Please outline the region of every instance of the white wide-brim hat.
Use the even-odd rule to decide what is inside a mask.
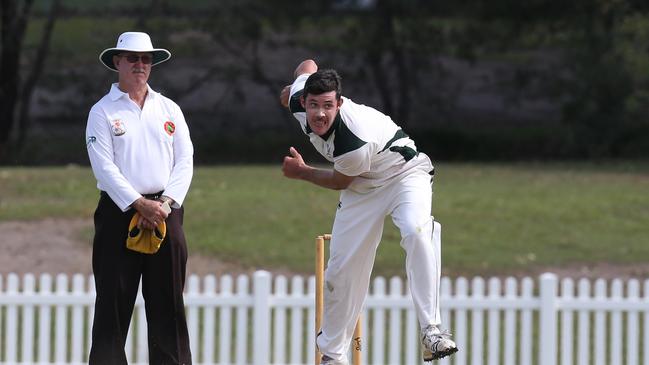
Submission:
[[[113,62],[113,56],[126,51],[135,52],[148,53],[152,53],[152,67],[167,60],[171,57],[171,54],[168,50],[159,48],[153,48],[151,40],[148,34],[141,32],[125,32],[120,35],[117,42],[116,47],[106,49],[100,54],[99,58],[102,64],[113,71],[117,71]]]

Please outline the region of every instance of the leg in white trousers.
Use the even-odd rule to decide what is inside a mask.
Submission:
[[[429,175],[424,172],[415,172],[365,195],[343,190],[341,204],[335,218],[330,246],[330,256],[325,274],[323,327],[317,339],[318,347],[323,354],[340,361],[345,361],[357,319],[360,313],[367,294],[376,251],[382,235],[385,216],[389,213],[402,235],[401,245],[406,252],[406,272],[421,328],[440,322],[438,297],[440,272],[439,239],[440,226],[436,223],[434,235],[431,214],[432,194]]]

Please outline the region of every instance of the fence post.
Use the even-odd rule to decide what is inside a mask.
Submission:
[[[5,350],[5,361],[8,363],[18,362],[18,356],[19,350],[18,346],[19,330],[18,312],[21,305],[17,303],[8,305],[7,304],[5,321],[4,334],[7,340]],[[7,288],[6,295],[16,297],[21,294],[19,289],[20,285],[20,279],[18,275],[13,273],[10,273],[7,278]]]
[[[545,273],[540,276],[540,313],[539,320],[540,324],[539,341],[539,364],[548,365],[556,365],[557,359],[557,292],[558,280],[556,275],[551,273]]]
[[[269,272],[265,271],[257,271],[254,273],[253,306],[253,321],[252,325],[253,337],[253,365],[267,365],[270,360],[270,355],[269,351],[270,347],[269,341],[270,337],[270,306],[271,284],[271,277]]]

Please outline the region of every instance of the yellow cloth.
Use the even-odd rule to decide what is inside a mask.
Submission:
[[[166,235],[166,224],[164,220],[160,223],[159,223],[155,229],[141,229],[137,227],[137,223],[140,216],[137,212],[132,218],[129,225],[128,235],[126,241],[127,248],[141,253],[150,254],[156,253],[159,249]]]

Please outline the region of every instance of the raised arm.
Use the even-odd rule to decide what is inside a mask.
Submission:
[[[314,60],[309,59],[305,59],[307,60],[302,61],[297,67],[294,73],[294,78],[296,78],[300,75],[305,74],[310,74],[315,73],[318,69],[318,67]]]
[[[283,107],[288,108],[289,106],[289,101],[291,85],[286,85],[282,90],[280,93],[280,102]]]
[[[297,67],[294,72],[294,79],[303,74],[310,74],[315,73],[318,69],[317,64],[312,59],[308,59],[301,62]],[[284,87],[280,93],[280,102],[282,106],[287,107],[289,106],[289,102],[290,94],[291,84]]]

